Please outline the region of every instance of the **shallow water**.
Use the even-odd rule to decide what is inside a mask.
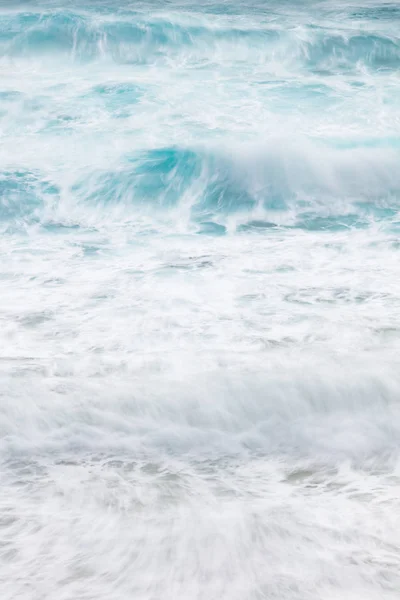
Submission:
[[[400,8],[395,2],[201,2],[135,2],[34,0],[2,3],[0,9],[0,589],[3,600],[262,600],[397,600],[400,587],[400,287],[399,283],[400,113]]]

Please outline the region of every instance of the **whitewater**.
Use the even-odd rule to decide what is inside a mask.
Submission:
[[[92,0],[0,0],[0,598],[8,600],[398,600],[400,585],[400,3],[375,0],[234,0],[170,1]]]

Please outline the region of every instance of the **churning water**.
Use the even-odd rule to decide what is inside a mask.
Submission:
[[[9,600],[399,600],[400,581],[400,4],[375,0],[280,1],[276,0],[142,2],[109,0],[1,0],[0,19],[0,597]]]

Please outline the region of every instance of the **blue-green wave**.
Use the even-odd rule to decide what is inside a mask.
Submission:
[[[359,61],[371,68],[397,70],[400,66],[400,38],[350,29],[338,32],[327,28],[310,25],[300,30],[296,27],[281,29],[271,24],[261,24],[257,27],[213,23],[211,19],[194,19],[192,24],[160,17],[147,18],[141,13],[132,13],[120,19],[94,18],[89,14],[74,12],[51,12],[46,13],[0,13],[0,52],[2,56],[43,56],[54,57],[54,53],[66,55],[75,60],[84,61],[107,58],[122,63],[143,63],[189,51],[209,55],[221,44],[230,45],[234,51],[240,52],[240,48],[281,59],[296,61],[310,69],[353,69]]]
[[[185,208],[192,223],[202,226],[205,231],[213,231],[214,225],[224,227],[229,217],[239,216],[238,226],[240,230],[256,230],[279,226],[298,227],[309,230],[339,229],[365,226],[373,220],[390,221],[396,218],[400,207],[400,175],[393,172],[392,165],[396,164],[396,154],[390,154],[374,166],[373,157],[363,154],[357,156],[357,149],[348,150],[348,162],[341,154],[343,150],[325,155],[325,168],[330,167],[328,182],[318,173],[322,163],[313,164],[314,157],[260,150],[259,157],[247,157],[245,152],[232,153],[173,147],[166,147],[125,156],[118,164],[109,170],[95,171],[79,177],[65,190],[36,172],[4,172],[0,179],[0,220],[21,224],[46,222],[48,208],[70,201],[89,213],[95,209],[101,220],[112,218],[111,208],[117,206],[132,219],[144,213],[163,218]],[[357,178],[363,170],[367,171],[364,180]]]

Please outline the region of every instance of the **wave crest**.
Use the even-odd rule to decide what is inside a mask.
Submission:
[[[307,142],[291,142],[291,146],[284,141],[274,140],[266,147],[241,148],[233,151],[199,148],[168,147],[150,150],[127,156],[108,170],[90,172],[83,177],[77,175],[74,182],[65,190],[56,180],[52,186],[47,181],[40,183],[39,175],[11,173],[3,174],[3,199],[0,206],[2,218],[45,219],[50,205],[52,211],[62,209],[63,213],[83,215],[87,218],[125,220],[135,218],[139,214],[146,214],[156,218],[185,219],[189,223],[239,227],[250,226],[255,229],[276,226],[302,227],[308,229],[334,229],[368,225],[374,218],[392,221],[398,217],[400,191],[400,175],[397,168],[399,152],[389,147],[355,147],[346,149]]]

